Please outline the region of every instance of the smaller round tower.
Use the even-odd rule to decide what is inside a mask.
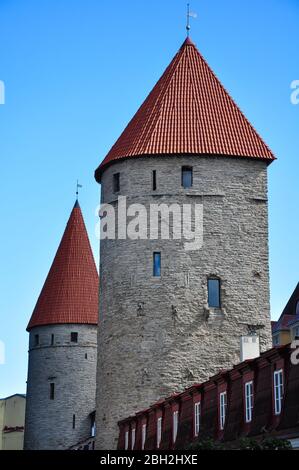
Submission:
[[[54,260],[28,325],[29,337],[29,355],[27,389],[24,448],[33,450],[44,449],[52,450],[59,449],[67,449],[91,436],[94,419],[96,375],[98,303],[98,276],[86,229],[80,207],[76,201]]]

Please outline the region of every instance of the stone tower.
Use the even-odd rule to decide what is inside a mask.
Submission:
[[[131,204],[142,204],[150,215],[150,206],[160,204],[201,205],[203,212],[203,244],[200,250],[186,251],[185,240],[156,238],[126,239],[116,216],[116,226],[121,236],[114,239],[102,239],[100,251],[100,324],[98,351],[97,415],[97,449],[115,448],[118,434],[117,422],[156,401],[195,382],[203,381],[223,368],[227,368],[240,361],[240,337],[258,324],[262,351],[271,346],[269,298],[267,168],[274,156],[228,94],[192,42],[188,37],[154,88],[96,171],[95,176],[101,187],[101,201],[114,207],[117,216],[120,203],[117,196],[125,196],[130,221],[138,207]],[[161,226],[166,223],[174,233],[174,226],[163,213],[160,218]]]
[[[54,260],[28,325],[29,337],[29,355],[24,449],[66,449],[91,436],[92,414],[95,408],[96,359],[97,347],[98,293],[98,275],[81,211],[77,201],[71,214]]]

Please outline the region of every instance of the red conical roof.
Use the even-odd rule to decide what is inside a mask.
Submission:
[[[201,55],[189,37],[182,46],[158,82],[96,171],[95,178],[100,181],[102,171],[110,163],[123,158],[154,155],[220,155],[224,156],[247,157],[266,160],[270,162],[275,159],[272,153],[229,95]]]
[[[69,219],[64,233],[55,257],[39,297],[27,328],[29,330],[36,326],[55,324],[98,324],[98,292],[99,278],[88,237],[81,210],[78,202],[76,202]]]

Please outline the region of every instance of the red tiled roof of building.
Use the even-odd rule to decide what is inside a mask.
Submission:
[[[55,257],[39,297],[27,328],[27,331],[36,326],[54,324],[98,324],[98,289],[99,279],[81,210],[78,202],[76,202],[69,219],[64,233]]]
[[[229,95],[208,65],[189,37],[184,43],[158,82],[96,171],[95,178],[100,181],[102,171],[110,163],[124,158],[154,155],[210,155],[244,157],[273,161],[275,157]]]

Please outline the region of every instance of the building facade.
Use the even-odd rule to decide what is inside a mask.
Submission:
[[[222,369],[229,368],[240,361],[240,337],[257,328],[262,352],[271,347],[269,296],[267,167],[275,158],[226,92],[191,40],[187,39],[159,81],[95,173],[96,178],[101,184],[101,202],[114,208],[116,215],[116,239],[101,239],[100,258],[100,323],[98,348],[97,399],[97,449],[108,449],[117,447],[118,432],[117,421],[171,393],[205,380]],[[174,236],[176,227],[168,212],[173,204],[183,211],[185,207],[201,206],[203,234],[201,248],[192,250],[186,249],[186,239]],[[119,197],[125,197],[130,221],[138,214],[135,237],[127,238]],[[159,236],[149,237],[149,216],[154,205],[159,206]],[[160,236],[165,225],[170,234],[169,238]],[[140,232],[140,225],[145,222],[147,236]]]
[[[34,450],[45,449],[52,450],[67,449],[79,442],[92,437],[94,420],[96,376],[98,300],[98,275],[79,204],[76,201],[54,260],[28,325],[29,337],[29,354],[24,448]]]
[[[165,400],[161,400],[147,409],[119,422],[119,432],[118,449],[129,450],[186,449],[190,444],[210,439],[226,444],[227,448],[231,447],[242,438],[254,438],[261,441],[270,437],[289,440],[294,448],[299,448],[299,425],[298,421],[299,407],[299,365],[294,363],[291,358],[295,351],[289,346],[283,346],[265,352],[259,358],[238,364],[231,370],[221,372],[202,384],[196,384],[179,394],[174,394]],[[299,349],[294,357],[299,358]]]
[[[299,340],[299,283],[298,283],[288,302],[281,315],[278,321],[272,321],[272,330],[273,344],[274,346],[285,345],[290,343],[295,340]]]
[[[0,441],[0,450],[23,450],[24,434],[25,410],[26,396],[21,394],[16,394],[5,398],[0,399],[0,428],[1,432]]]

